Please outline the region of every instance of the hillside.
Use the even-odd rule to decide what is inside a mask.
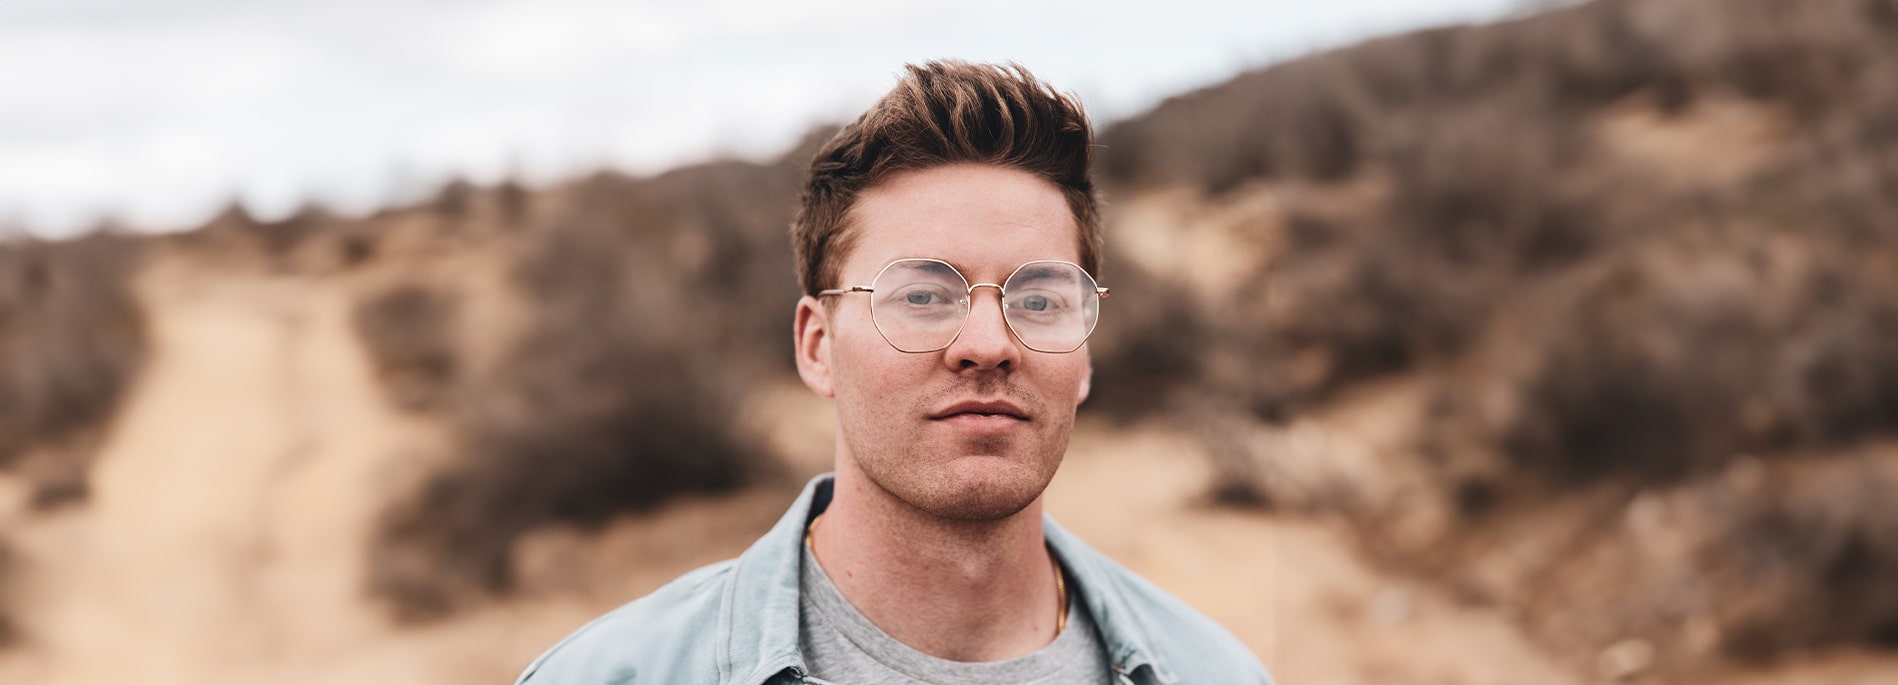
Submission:
[[[1626,0],[1595,2],[1504,22],[1394,36],[1242,74],[1103,130],[1100,174],[1109,199],[1106,284],[1115,292],[1094,343],[1095,390],[1049,504],[1069,528],[1234,628],[1286,682],[1599,682],[1874,683],[1898,674],[1898,504],[1898,260],[1898,4],[1885,0]],[[797,386],[785,345],[795,293],[784,230],[803,164],[826,129],[775,161],[712,163],[639,178],[604,173],[543,188],[452,184],[427,202],[348,219],[313,208],[283,222],[258,222],[235,208],[191,233],[148,238],[115,231],[57,244],[13,239],[0,250],[0,682],[457,682],[502,680],[567,629],[690,568],[740,551],[829,457],[828,407]]]
[[[1232,498],[1350,519],[1380,559],[1430,575],[1478,601],[1513,607],[1539,642],[1574,659],[1633,643],[1671,670],[1730,659],[1755,660],[1836,644],[1893,644],[1898,637],[1898,553],[1888,492],[1898,467],[1898,259],[1898,6],[1888,2],[1680,2],[1598,2],[1489,27],[1458,27],[1394,37],[1244,75],[1224,85],[1181,96],[1103,136],[1121,192],[1137,268],[1173,275],[1184,292],[1146,321],[1116,320],[1134,331],[1205,330],[1192,344],[1175,344],[1162,400],[1211,419],[1210,432],[1252,422],[1251,439],[1215,440]],[[1297,430],[1311,412],[1369,392],[1393,377],[1412,385],[1414,424],[1390,451],[1353,461],[1270,438]],[[1181,228],[1209,244],[1194,251],[1161,249]],[[1134,334],[1136,356],[1180,342]]]

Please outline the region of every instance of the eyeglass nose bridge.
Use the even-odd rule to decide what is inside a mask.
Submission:
[[[1019,335],[1015,330],[1012,322],[1008,321],[1006,297],[1006,290],[1001,284],[987,283],[976,283],[969,286],[966,291],[963,303],[964,307],[963,321],[950,341],[943,349],[953,345],[960,339],[960,334],[968,329],[969,321],[974,318],[974,311],[975,307],[973,294],[976,289],[987,287],[994,288],[997,292],[1002,322],[1007,333],[1016,342],[1021,343]]]

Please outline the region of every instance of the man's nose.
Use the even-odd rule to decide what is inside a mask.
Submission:
[[[970,291],[970,309],[968,318],[956,340],[945,351],[944,361],[952,370],[1012,368],[1019,360],[1022,351],[1007,325],[1002,307],[1000,286],[992,284],[975,284]]]

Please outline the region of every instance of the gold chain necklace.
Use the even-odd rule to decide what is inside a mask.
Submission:
[[[1068,616],[1068,596],[1065,586],[1064,573],[1059,562],[1053,558],[1051,553],[1051,561],[1054,571],[1059,603],[1059,611],[1057,619],[1056,636],[1060,635],[1064,631]],[[816,524],[824,515],[821,511],[807,526],[805,540],[807,547],[815,554],[813,533]]]

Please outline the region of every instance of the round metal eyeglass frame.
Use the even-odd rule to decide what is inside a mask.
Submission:
[[[919,354],[940,351],[952,346],[966,327],[972,309],[973,291],[978,288],[989,287],[998,291],[998,306],[1003,307],[1003,320],[1013,337],[1025,347],[1036,352],[1059,354],[1071,353],[1083,346],[1098,323],[1098,313],[1094,321],[1088,323],[1088,329],[1074,346],[1067,349],[1041,349],[1025,341],[1007,316],[1006,291],[1003,285],[991,283],[976,283],[968,285],[960,301],[964,309],[961,323],[944,344],[934,348],[913,350],[905,349],[893,342],[878,321],[872,304],[872,322],[885,341],[900,352]],[[1019,266],[1004,280],[1005,284],[1024,269],[1037,264],[1059,264],[1072,267],[1094,285],[1093,292],[1101,299],[1107,299],[1111,288],[1099,286],[1085,269],[1074,263],[1062,260],[1032,260]],[[930,258],[907,258],[893,261],[885,265],[871,281],[875,284],[891,267],[908,262],[933,262],[946,267],[966,284],[969,279],[947,261]],[[848,288],[819,290],[815,295],[820,298],[855,293],[875,293],[873,286],[853,286]]]

